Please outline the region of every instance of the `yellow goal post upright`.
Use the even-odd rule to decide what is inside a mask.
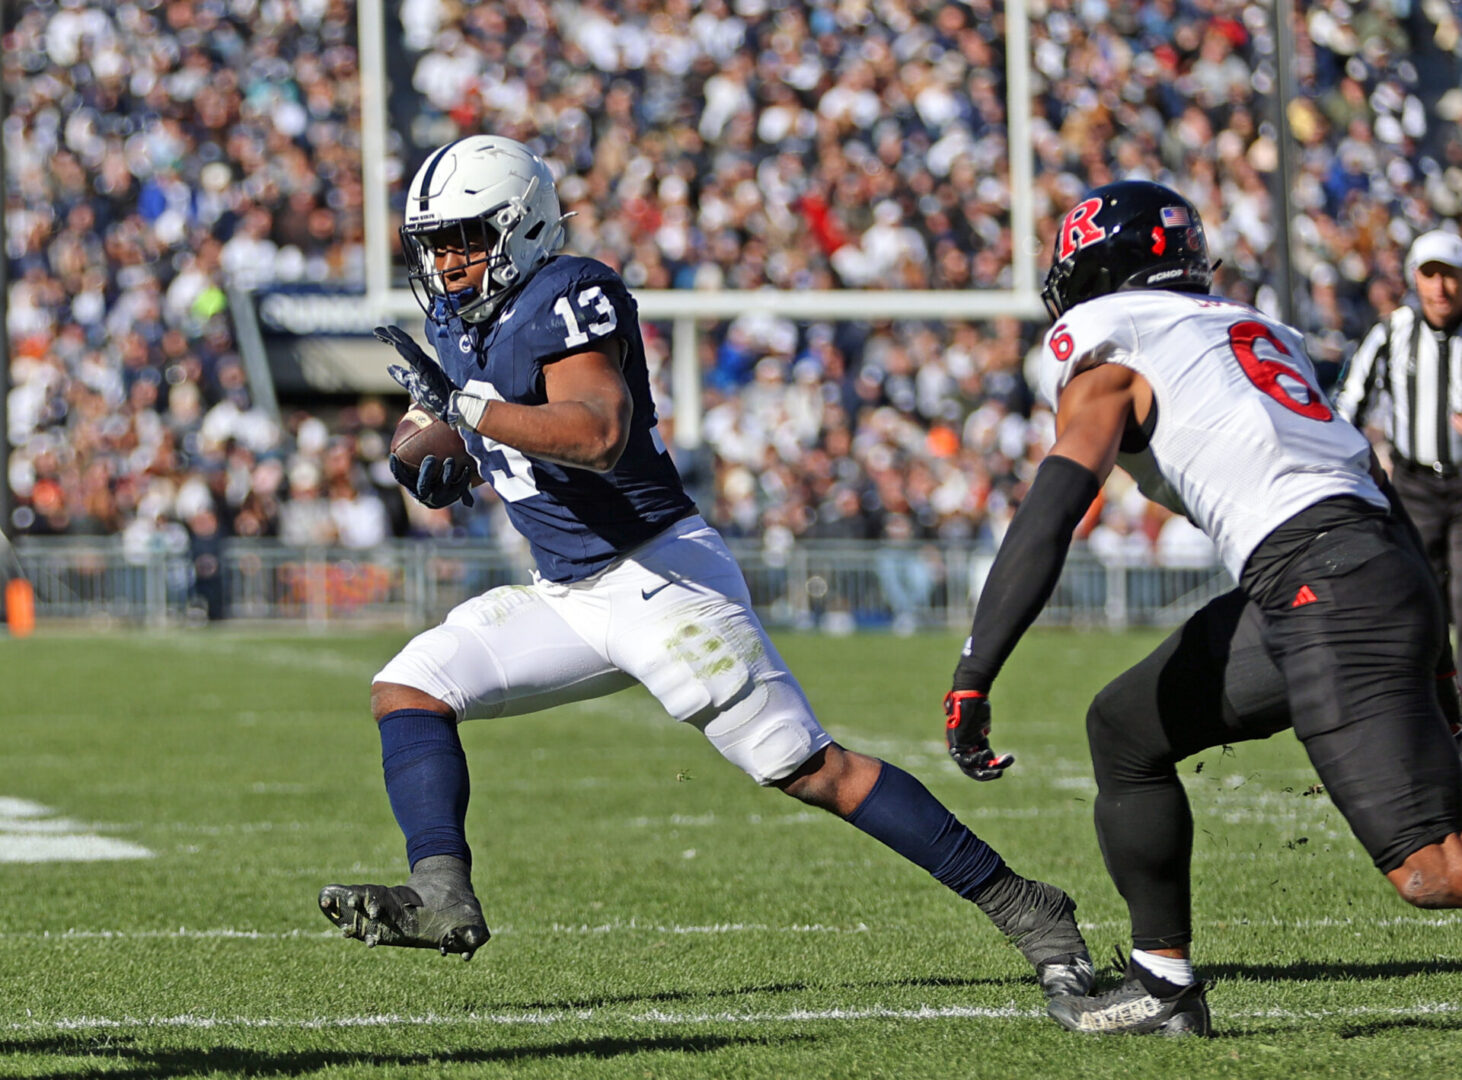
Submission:
[[[1006,25],[1007,139],[1011,193],[1012,289],[949,291],[840,290],[635,290],[642,319],[671,323],[671,383],[674,389],[675,443],[690,450],[701,446],[702,396],[697,344],[699,323],[726,321],[751,312],[800,320],[941,319],[966,322],[1009,316],[1033,319],[1044,314],[1037,286],[1037,252],[1033,205],[1034,152],[1030,132],[1031,65],[1027,0],[1005,0]],[[420,310],[410,291],[392,287],[388,165],[385,0],[356,0],[362,89],[362,138],[367,309],[414,327]]]

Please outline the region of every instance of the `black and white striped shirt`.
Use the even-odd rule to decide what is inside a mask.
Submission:
[[[1462,411],[1462,327],[1450,332],[1431,328],[1413,306],[1402,306],[1372,328],[1349,361],[1335,396],[1335,408],[1358,428],[1378,419],[1398,457],[1412,464],[1449,474],[1462,464],[1462,436],[1451,425],[1451,415]]]

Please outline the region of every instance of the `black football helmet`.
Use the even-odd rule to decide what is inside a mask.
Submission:
[[[1121,290],[1155,288],[1207,293],[1212,283],[1212,267],[1202,223],[1194,204],[1173,190],[1151,181],[1120,181],[1091,190],[1061,220],[1055,242],[1054,258],[1040,294],[1053,320],[1078,303]]]

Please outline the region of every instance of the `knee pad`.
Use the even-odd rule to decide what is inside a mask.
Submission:
[[[1097,694],[1089,707],[1086,725],[1094,773],[1100,791],[1105,791],[1127,784],[1142,784],[1169,777],[1175,772],[1175,763],[1165,742],[1161,746],[1148,744],[1141,736],[1146,726],[1141,717],[1123,709],[1120,694],[1110,686]]]
[[[1121,741],[1120,730],[1111,722],[1108,703],[1104,701],[1108,691],[1102,690],[1090,703],[1086,717],[1086,732],[1094,768],[1099,780],[1111,756],[1114,746]]]
[[[465,719],[472,696],[464,684],[466,672],[457,670],[462,662],[459,657],[472,643],[470,632],[461,626],[444,624],[418,635],[376,674],[372,683],[385,682],[412,687],[436,698],[449,706],[458,720]],[[489,715],[494,704],[501,708],[500,703],[488,702]]]
[[[701,729],[720,754],[762,786],[789,776],[814,754],[831,743],[831,737],[821,728],[799,688],[780,679],[753,683],[749,692],[723,709],[709,711],[688,721]]]

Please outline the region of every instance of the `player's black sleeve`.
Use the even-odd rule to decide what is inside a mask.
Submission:
[[[1026,497],[1013,518],[979,598],[969,642],[954,672],[953,689],[986,692],[1017,642],[1043,608],[1058,581],[1074,531],[1101,487],[1095,472],[1063,456],[1050,456],[1042,463]]]

